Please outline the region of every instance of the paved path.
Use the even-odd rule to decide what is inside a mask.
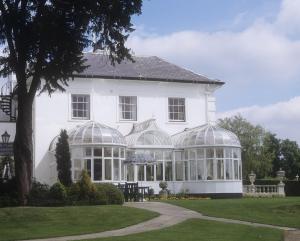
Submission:
[[[300,231],[292,228],[263,224],[242,221],[222,218],[209,217],[188,209],[165,203],[155,202],[142,202],[140,203],[126,203],[125,206],[138,208],[145,209],[156,212],[161,214],[160,216],[150,220],[131,226],[125,228],[97,233],[88,234],[72,236],[59,237],[53,238],[42,239],[26,240],[29,241],[62,241],[79,240],[83,240],[99,238],[117,236],[122,236],[160,229],[168,227],[179,223],[184,221],[188,219],[194,218],[228,223],[241,224],[248,225],[256,227],[264,227],[280,229],[285,231],[285,237],[289,237],[291,239],[285,239],[285,241],[299,241],[300,239],[292,239],[298,235]]]

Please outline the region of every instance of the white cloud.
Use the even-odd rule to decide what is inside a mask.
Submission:
[[[281,138],[288,138],[297,141],[300,145],[300,113],[299,109],[300,105],[300,96],[299,96],[284,102],[279,102],[271,105],[263,106],[254,106],[236,109],[218,114],[218,118],[231,117],[235,115],[240,114],[245,118],[252,123],[263,125],[266,129],[271,131],[278,135]]]
[[[279,87],[287,83],[292,84],[299,80],[300,72],[299,64],[300,54],[300,39],[292,38],[288,34],[297,33],[300,29],[300,16],[297,12],[300,8],[300,0],[283,0],[281,9],[274,22],[268,22],[263,19],[258,19],[250,26],[243,30],[238,32],[228,31],[210,32],[192,31],[183,31],[161,36],[155,35],[145,35],[145,28],[140,35],[138,31],[128,39],[128,46],[132,48],[136,54],[147,55],[157,55],[175,63],[211,77],[221,79],[239,85],[250,85],[254,83],[258,83],[267,84],[271,82]],[[237,16],[239,20],[244,13],[243,12]]]
[[[280,12],[279,12],[276,23],[275,23],[277,28],[278,28],[283,32],[287,34],[295,35],[296,34],[300,34],[300,27],[299,29],[300,23],[300,16],[299,12],[300,6],[300,1],[298,0],[284,0],[282,3]]]

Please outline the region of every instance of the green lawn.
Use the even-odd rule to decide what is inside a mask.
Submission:
[[[283,241],[283,232],[279,230],[272,229],[266,228],[256,228],[244,225],[231,224],[227,224],[218,222],[199,220],[193,219],[195,220],[188,220],[184,222],[168,228],[160,230],[138,234],[121,237],[114,237],[110,238],[96,239],[98,241]]]
[[[117,229],[138,223],[158,216],[158,214],[152,212],[116,205],[107,205],[103,206],[91,206],[53,207],[46,207],[40,208],[36,207],[14,208],[0,208],[0,241],[7,240],[29,239],[33,238],[52,237],[88,233],[99,232],[107,230]]]
[[[294,198],[254,198],[232,199],[197,200],[173,200],[167,201],[168,203],[188,208],[209,216],[221,217],[263,223],[300,228],[300,200],[299,196]]]

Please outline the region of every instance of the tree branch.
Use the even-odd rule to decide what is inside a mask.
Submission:
[[[10,53],[13,59],[15,66],[14,66],[15,68],[18,61],[12,35],[12,27],[9,22],[9,18],[7,14],[7,11],[4,6],[3,1],[0,1],[0,11],[2,12],[2,16],[4,24],[5,35],[6,35],[8,45]]]

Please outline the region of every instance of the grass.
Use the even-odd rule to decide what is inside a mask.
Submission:
[[[90,233],[122,228],[131,225],[156,217],[158,214],[149,211],[120,206],[118,205],[107,205],[103,206],[90,206],[56,207],[42,207],[6,208],[0,208],[0,241],[53,237],[79,234]]]
[[[300,198],[298,197],[290,198],[254,198],[232,199],[199,200],[169,200],[168,203],[180,206],[197,211],[205,215],[219,217],[263,223],[291,227],[300,228]]]
[[[131,235],[120,237],[116,237],[96,239],[93,241],[154,241],[152,240],[159,241],[242,241],[283,241],[283,231],[267,228],[256,228],[244,225],[232,224],[228,224],[217,222],[200,220],[192,219],[168,228],[160,230]]]

